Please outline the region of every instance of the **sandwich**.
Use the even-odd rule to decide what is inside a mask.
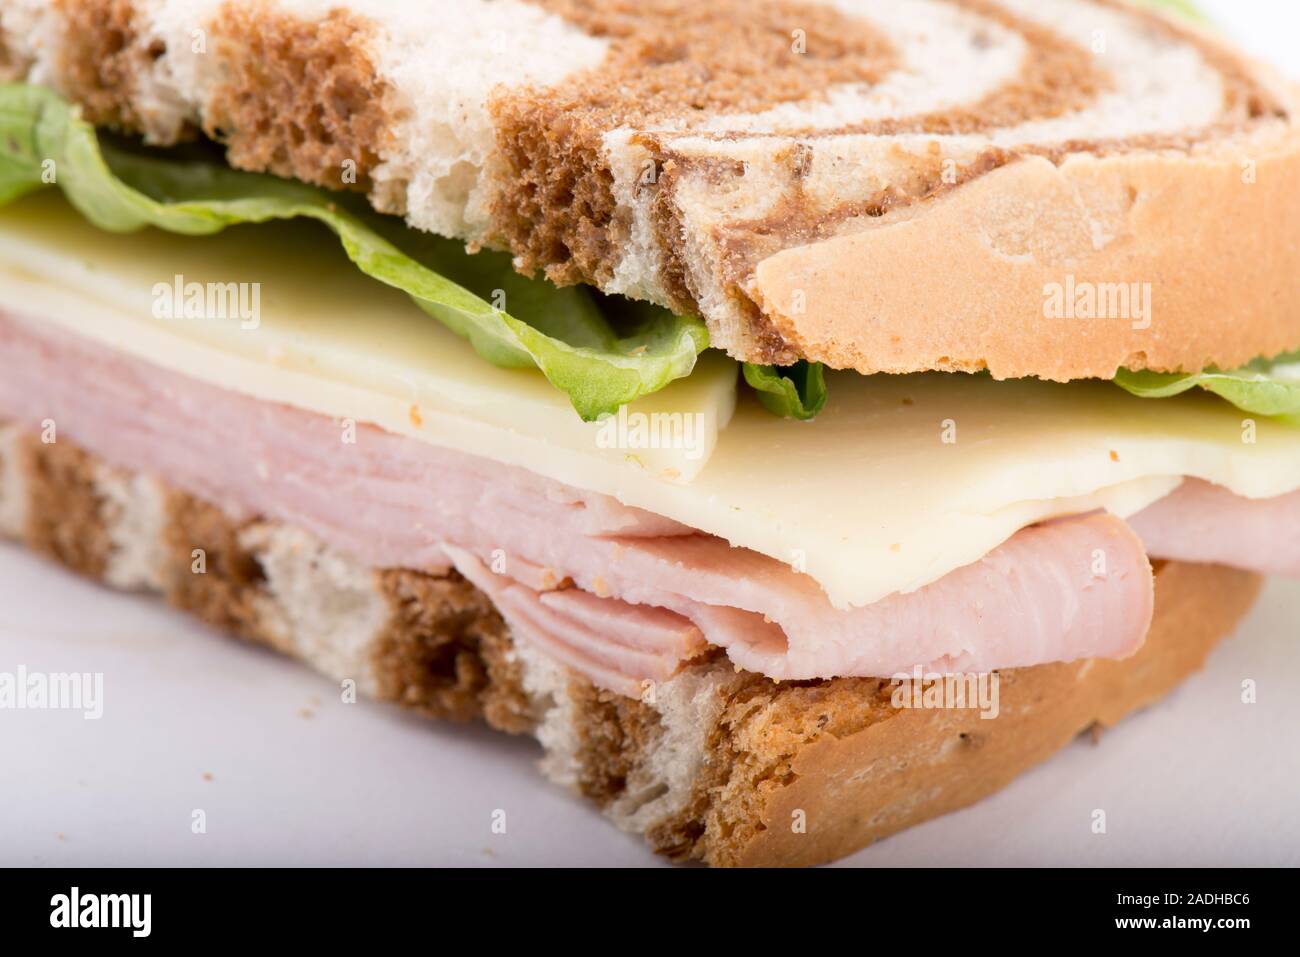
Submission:
[[[354,691],[436,717],[537,737],[544,773],[671,858],[725,865],[819,864],[991,794],[1071,741],[1160,699],[1197,668],[1251,606],[1264,574],[1300,575],[1300,93],[1174,6],[1114,0],[753,0],[749,3],[595,0],[3,0],[0,32],[0,532],[111,587],[153,593],[215,627],[297,657]]]

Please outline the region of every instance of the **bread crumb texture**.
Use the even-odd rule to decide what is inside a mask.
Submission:
[[[226,3],[210,26],[214,37],[224,47],[219,54],[227,69],[222,82],[215,86],[204,113],[204,132],[227,145],[230,164],[243,169],[269,172],[337,189],[368,190],[390,125],[385,109],[386,84],[378,75],[372,54],[374,26],[340,6],[313,20],[258,5]]]

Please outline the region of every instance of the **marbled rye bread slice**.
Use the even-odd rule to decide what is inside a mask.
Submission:
[[[0,72],[54,86],[84,105],[89,117],[169,144],[199,129],[227,144],[232,165],[367,191],[375,205],[430,230],[514,251],[520,267],[701,313],[716,345],[746,360],[785,363],[801,357],[863,372],[989,369],[995,376],[1110,377],[1119,366],[1164,370],[1227,366],[1300,346],[1300,151],[1295,90],[1200,30],[1121,0],[452,0],[400,4],[363,0],[7,0],[1,13]],[[1069,285],[1101,297],[1100,317],[1047,315],[1048,289]]]
[[[642,835],[659,853],[721,865],[818,864],[993,793],[1094,725],[1107,726],[1161,697],[1193,671],[1252,604],[1261,580],[1252,574],[1214,566],[1163,562],[1156,570],[1156,615],[1143,650],[1126,661],[1088,660],[1001,672],[998,718],[982,719],[976,709],[898,709],[888,680],[851,678],[781,683],[735,670],[723,657],[696,660],[644,701],[604,692],[513,638],[485,595],[456,574],[440,577],[409,570],[368,568],[296,527],[253,519],[235,520],[213,505],[97,459],[64,439],[43,445],[37,433],[0,422],[0,538],[16,537],[41,554],[117,588],[152,592],[212,625],[294,656],[337,680],[352,679],[361,692],[440,719],[482,719],[499,730],[536,735],[546,751],[541,768],[550,779],[593,800],[622,828]],[[204,550],[203,574],[195,574],[194,549]]]

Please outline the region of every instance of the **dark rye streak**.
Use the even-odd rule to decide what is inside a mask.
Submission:
[[[610,40],[610,51],[600,67],[578,73],[552,88],[501,91],[492,103],[506,174],[494,210],[501,241],[521,256],[527,268],[541,268],[558,283],[608,279],[629,225],[619,219],[599,139],[606,131],[623,126],[644,130],[687,117],[755,111],[816,96],[830,84],[878,82],[897,62],[892,45],[863,21],[847,18],[830,8],[785,0],[698,3],[691,0],[615,0],[597,5],[574,0],[530,0],[591,34]]]
[[[541,269],[556,283],[608,281],[630,228],[612,193],[613,178],[599,144],[605,131],[623,126],[649,131],[695,125],[694,118],[763,110],[779,104],[824,98],[826,89],[837,84],[877,82],[898,64],[897,51],[867,23],[825,6],[779,0],[699,4],[683,0],[613,0],[597,7],[574,0],[528,0],[612,43],[604,63],[545,90],[502,91],[492,103],[505,170],[494,210],[497,242],[513,250],[525,269]],[[1030,50],[1018,78],[966,108],[817,131],[781,130],[771,134],[809,138],[845,133],[968,132],[1055,116],[1089,103],[1108,83],[1084,50],[984,0],[951,0],[1025,36]],[[741,290],[758,259],[792,244],[820,238],[828,226],[928,197],[942,188],[938,161],[918,169],[908,187],[831,211],[809,206],[802,193],[801,152],[796,146],[789,151],[789,183],[783,200],[762,220],[728,224],[724,237],[728,290],[746,313],[767,360],[786,363],[797,358]],[[636,141],[649,150],[656,163],[654,218],[663,264],[661,279],[674,309],[696,313],[699,296],[678,250],[681,231],[673,195],[679,176],[701,162],[674,152],[672,132],[644,132]],[[997,149],[973,163],[960,177],[961,182],[1008,161],[1009,155]],[[714,163],[708,171],[725,191],[725,179],[746,175],[741,164]],[[724,140],[733,134],[709,133]]]

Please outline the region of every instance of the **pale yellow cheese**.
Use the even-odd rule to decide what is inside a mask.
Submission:
[[[727,425],[734,399],[734,363],[711,355],[693,376],[634,406],[633,411],[701,415],[708,448],[641,451],[600,448],[599,425],[583,423],[538,373],[495,369],[399,295],[355,272],[325,233],[302,227],[241,227],[215,238],[189,239],[155,233],[111,237],[84,224],[56,200],[40,198],[0,210],[0,307],[56,324],[190,376],[247,394],[357,421],[525,468],[666,516],[793,564],[814,577],[838,606],[864,604],[921,586],[984,555],[1021,527],[1050,516],[1103,507],[1127,516],[1174,489],[1183,476],[1198,476],[1250,497],[1274,496],[1300,488],[1300,429],[1245,415],[1221,400],[1200,393],[1169,400],[1140,400],[1107,383],[1000,382],[968,375],[830,376],[831,401],[812,423],[777,420],[744,395]],[[260,326],[245,330],[237,320],[154,319],[154,286],[180,274],[189,282],[261,282]]]
[[[334,412],[438,441],[440,415],[488,427],[484,442],[540,442],[581,456],[637,466],[670,479],[688,480],[702,468],[736,403],[736,366],[716,355],[704,356],[691,376],[634,404],[632,411],[647,416],[688,408],[697,414],[679,447],[609,447],[610,428],[580,420],[565,396],[534,370],[500,369],[481,359],[468,344],[416,307],[407,296],[358,272],[323,226],[306,222],[240,226],[211,237],[189,238],[152,230],[124,236],[106,233],[90,226],[52,190],[0,209],[0,261],[5,307],[46,318],[141,357],[256,396],[326,412],[321,402],[333,402]],[[242,304],[258,306],[255,316],[183,318],[184,304],[158,294],[193,284],[247,284]],[[317,392],[338,389],[340,395],[329,401]]]

